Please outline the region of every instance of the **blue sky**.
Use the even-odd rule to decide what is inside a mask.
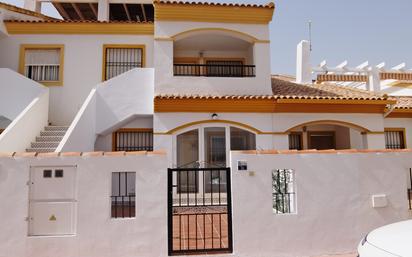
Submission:
[[[319,64],[322,60],[326,59],[331,67],[345,60],[349,60],[349,66],[355,66],[367,60],[372,64],[377,64],[384,61],[389,68],[403,62],[410,63],[412,69],[412,51],[410,51],[412,42],[412,0],[395,0],[389,1],[377,0],[275,0],[276,8],[273,20],[270,25],[271,37],[271,65],[272,73],[295,74],[296,50],[296,45],[300,40],[308,38],[308,21],[312,20],[312,40],[313,44],[312,61],[313,66]],[[43,13],[53,16],[58,15],[52,6],[49,4],[43,7]],[[241,1],[237,0],[227,1],[215,0],[215,2],[230,2],[267,3],[267,0],[255,0]],[[19,6],[23,6],[23,0],[0,0]]]

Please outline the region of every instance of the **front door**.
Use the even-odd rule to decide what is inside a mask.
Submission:
[[[230,168],[178,168],[174,169],[168,169],[168,249],[169,255],[201,254],[216,253],[231,253],[233,248],[232,243],[231,193],[230,182]]]

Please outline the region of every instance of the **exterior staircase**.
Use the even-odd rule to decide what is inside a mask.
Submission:
[[[58,146],[65,134],[68,128],[68,126],[47,126],[42,132],[41,130],[40,136],[36,136],[36,141],[31,143],[31,147],[25,150],[28,152],[36,152],[41,153],[50,152],[54,152]]]

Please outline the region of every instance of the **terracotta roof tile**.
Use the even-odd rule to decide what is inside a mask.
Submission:
[[[185,5],[194,5],[213,6],[219,6],[238,7],[244,7],[263,8],[271,8],[269,9],[275,8],[275,4],[272,2],[269,3],[264,5],[251,4],[233,3],[223,3],[205,2],[201,2],[191,1],[193,2],[187,1],[174,1],[160,0],[156,0],[152,3],[157,4],[166,4]]]
[[[153,24],[153,22],[149,21],[106,21],[86,20],[61,20],[55,19],[53,20],[39,20],[35,21],[31,20],[5,20],[5,22],[16,23],[96,23],[100,24],[109,23],[138,24]]]
[[[389,99],[388,95],[382,94],[378,94],[364,90],[357,89],[341,86],[335,85],[330,83],[314,84],[299,84],[286,80],[282,79],[277,76],[272,76],[272,90],[274,95],[280,98],[299,99],[331,99],[354,100],[385,100]]]
[[[246,154],[252,154],[254,155],[259,154],[263,155],[272,154],[327,154],[334,154],[357,153],[399,153],[408,152],[406,153],[412,152],[412,149],[347,149],[337,150],[333,149],[323,150],[310,149],[306,150],[297,150],[293,151],[281,150],[256,150],[252,151],[248,150],[244,151],[236,151],[237,153]]]
[[[156,96],[156,99],[240,99],[275,99],[273,100],[281,99],[307,99],[330,100],[397,100],[384,94],[378,94],[364,90],[348,88],[348,87],[334,85],[329,83],[315,84],[299,84],[292,82],[290,77],[279,78],[279,76],[272,76],[272,89],[273,95],[210,95],[176,94],[160,94]]]
[[[397,98],[397,104],[395,105],[395,109],[412,109],[412,96],[402,96]]]

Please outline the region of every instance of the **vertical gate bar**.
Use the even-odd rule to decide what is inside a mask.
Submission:
[[[206,229],[205,224],[205,213],[203,213],[203,249],[206,249],[206,238],[205,234],[206,236],[205,231]]]
[[[125,209],[124,202],[124,196],[123,195],[121,196],[122,202],[122,207],[121,205],[122,213],[122,218],[124,218],[125,217],[124,212],[124,207]]]
[[[187,250],[190,250],[190,214],[187,214]]]
[[[203,191],[203,206],[205,206],[205,185],[206,187],[205,180],[205,170],[202,170],[203,182],[202,180],[203,186],[202,185]]]
[[[190,204],[190,197],[189,193],[190,189],[189,176],[190,171],[186,171],[186,178],[187,180],[186,185],[187,205],[188,207]]]
[[[195,205],[197,208],[197,201],[198,185],[198,179],[197,175],[199,171],[200,170],[196,170],[194,171],[195,173]],[[197,216],[196,217],[197,219]]]
[[[128,185],[127,181],[128,183],[127,178],[129,173],[127,172],[125,172],[125,196],[128,197],[128,192],[127,183]],[[130,216],[130,207],[129,209],[129,218]],[[130,203],[130,199],[126,199],[129,200]]]
[[[212,249],[214,249],[214,232],[213,234],[214,230],[214,215],[212,211],[211,216],[211,227],[212,243]]]
[[[121,172],[118,173],[119,187],[119,191],[118,196],[121,196]],[[118,206],[116,206],[116,211],[117,213]],[[116,212],[116,218],[118,216]],[[116,201],[117,203],[117,198]]]
[[[210,173],[210,205],[213,205],[213,182],[212,184],[213,178],[213,170],[210,169],[209,171]]]
[[[182,186],[181,175],[182,171],[178,170],[176,170],[176,173],[178,181],[178,186],[179,202],[179,207],[181,207],[181,202]]]
[[[411,185],[410,191],[408,191],[409,207],[409,209],[412,209],[412,205],[411,201],[412,199],[411,200],[412,186],[412,168],[410,168],[409,171],[410,175],[409,173],[410,177],[410,187]]]
[[[172,185],[173,173],[171,169],[168,169],[167,180],[168,185],[167,187],[168,193],[167,191],[168,209],[168,253],[169,257],[172,253],[173,243],[173,214],[172,210],[173,200],[173,189]]]
[[[219,188],[219,207],[221,204],[221,170],[218,170],[219,180],[218,186]]]
[[[198,231],[197,227],[198,223],[197,225],[198,220],[197,218],[198,214],[196,212],[195,214],[195,234],[196,232],[195,236],[196,248],[195,248],[197,251],[198,247]]]
[[[222,220],[220,219],[222,219],[221,215],[222,215],[220,212],[219,217],[219,240],[220,238],[219,242],[220,240],[219,245],[220,245],[219,248],[222,248],[222,239],[223,241],[222,234],[222,228],[221,224]]]
[[[285,199],[286,197],[286,200],[284,199],[284,204],[285,202],[287,199],[287,195],[288,191],[287,186],[287,176],[288,174],[287,169],[284,169],[283,172],[284,174],[283,175],[285,184],[284,185],[285,194],[284,197]],[[287,209],[286,211],[288,211]],[[285,205],[286,207],[286,204]],[[285,210],[284,211],[285,213]]]
[[[228,249],[231,253],[233,251],[232,232],[232,210],[231,185],[231,170],[230,168],[226,168],[226,178],[227,198],[227,215],[228,235]]]
[[[179,250],[182,250],[182,225],[181,225],[182,223],[181,214],[178,214],[179,220]]]

